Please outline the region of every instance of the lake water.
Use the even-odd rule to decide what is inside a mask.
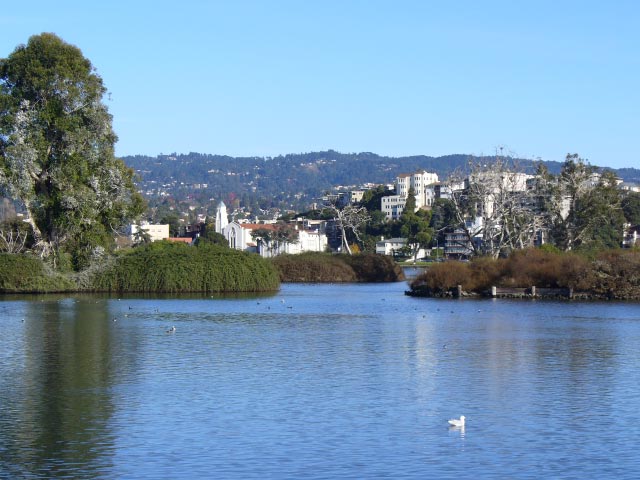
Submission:
[[[405,283],[350,285],[286,285],[274,296],[226,298],[5,297],[0,302],[0,478],[240,478],[564,478],[638,478],[640,470],[640,305],[628,303],[583,303],[493,300],[439,300],[404,297]],[[446,420],[463,415],[468,419],[464,429],[449,428]]]

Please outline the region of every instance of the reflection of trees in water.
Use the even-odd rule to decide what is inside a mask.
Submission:
[[[571,407],[579,410],[588,411],[595,398],[601,399],[610,392],[618,380],[617,375],[620,369],[619,356],[619,340],[616,335],[616,330],[603,324],[601,328],[586,319],[583,325],[579,320],[558,318],[558,323],[542,316],[538,319],[530,319],[521,323],[498,317],[484,320],[488,339],[473,339],[464,351],[468,361],[482,372],[487,371],[488,388],[494,395],[514,408],[520,408],[532,415],[544,414],[546,408]],[[511,397],[513,391],[518,391],[520,395],[517,399]],[[519,407],[512,406],[514,402],[519,403]],[[539,307],[541,313],[544,307]]]
[[[109,420],[114,412],[111,390],[115,373],[113,368],[115,356],[112,327],[106,303],[87,300],[40,301],[27,302],[23,358],[21,377],[14,382],[18,388],[9,393],[8,401],[12,406],[8,418],[2,420],[1,425],[11,425],[11,432],[0,433],[0,438],[8,449],[1,456],[7,455],[8,465],[13,465],[11,474],[20,477],[28,473],[46,477],[59,475],[69,468],[73,468],[73,475],[96,472],[109,467],[107,455],[114,441],[108,427]]]
[[[570,327],[564,325],[560,327],[563,333],[561,337],[557,336],[557,332],[549,336],[545,335],[536,342],[536,365],[542,377],[548,379],[539,383],[542,390],[546,389],[545,385],[550,385],[549,390],[553,390],[555,399],[570,399],[572,408],[576,410],[589,411],[596,397],[601,402],[612,389],[616,381],[616,373],[619,368],[618,355],[618,340],[611,330],[604,328],[594,328],[585,318],[586,325],[576,324]]]

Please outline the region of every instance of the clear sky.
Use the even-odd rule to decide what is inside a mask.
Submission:
[[[108,104],[119,139],[116,150],[118,155],[200,152],[238,156],[267,156],[330,149],[346,152],[368,151],[386,155],[494,154],[499,147],[520,157],[562,161],[567,153],[578,153],[595,165],[640,168],[640,2],[611,0],[461,1],[377,0],[217,1],[110,0],[105,2],[32,0],[4,6],[0,15],[0,57],[5,57],[32,35],[50,31],[78,47],[93,64],[111,95]]]

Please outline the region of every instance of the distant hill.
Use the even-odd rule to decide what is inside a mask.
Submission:
[[[398,174],[424,169],[435,172],[444,180],[455,170],[464,170],[470,161],[491,162],[495,157],[478,157],[462,154],[433,157],[428,156],[388,157],[369,152],[355,153],[344,153],[328,151],[295,154],[273,157],[235,157],[197,153],[150,156],[139,155],[123,157],[124,162],[138,173],[140,190],[149,198],[160,196],[171,196],[177,199],[191,198],[208,199],[237,199],[239,205],[251,208],[283,207],[301,211],[328,190],[332,190],[339,186],[353,188],[368,183],[382,184],[392,183]],[[625,181],[640,183],[640,170],[631,168],[613,170]],[[514,160],[524,170],[534,172],[537,162],[525,159]],[[552,173],[559,172],[562,162],[543,162]]]

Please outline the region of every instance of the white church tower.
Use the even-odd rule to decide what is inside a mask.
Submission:
[[[215,231],[222,234],[224,229],[228,224],[228,216],[226,206],[222,200],[218,205],[216,210],[215,227]]]

